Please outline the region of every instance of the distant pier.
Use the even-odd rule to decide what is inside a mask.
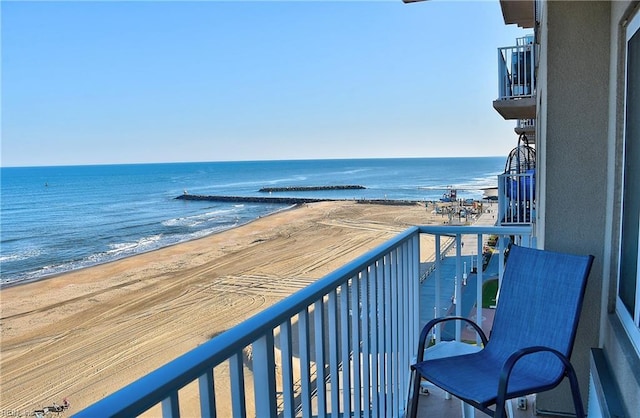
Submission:
[[[299,192],[312,191],[335,190],[355,190],[366,189],[366,187],[359,185],[329,185],[327,186],[298,186],[276,187],[267,187],[259,189],[259,192],[287,192],[294,191]]]

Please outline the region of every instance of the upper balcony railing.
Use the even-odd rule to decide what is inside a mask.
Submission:
[[[535,47],[533,34],[517,39],[515,46],[498,48],[498,98],[494,103],[494,108],[507,119],[530,119],[535,118],[535,94],[536,88],[535,65]]]
[[[523,133],[527,135],[527,139],[528,137],[530,143],[532,134],[535,135],[536,129],[536,119],[518,119],[516,122],[516,126],[515,130],[518,135]]]
[[[488,281],[500,282],[508,240],[524,246],[531,246],[531,227],[457,226],[422,226],[412,228],[264,311],[78,413],[77,417],[112,416],[132,417],[146,412],[173,418],[181,415],[284,417],[340,416],[389,417],[403,416],[409,384],[409,367],[416,355],[417,339],[421,326],[435,315],[451,314],[475,317],[482,326],[483,288]],[[434,330],[434,341],[468,339],[458,323],[457,328]],[[421,254],[421,241],[436,249],[429,254]],[[489,251],[488,240],[496,249]]]
[[[498,48],[499,82],[499,99],[510,99],[524,97],[531,97],[535,91],[535,57],[534,52],[533,35],[518,38],[515,46],[504,47]]]
[[[535,119],[518,119],[516,123],[516,127],[514,129],[515,133],[519,135],[525,134],[527,137],[529,145],[535,145],[536,141],[536,123]]]
[[[535,119],[518,119],[516,123],[516,128],[515,128],[517,133],[524,133],[535,132],[535,126],[536,128]],[[518,131],[522,131],[523,132],[518,132]]]
[[[535,169],[531,169],[524,173],[516,174],[506,173],[498,176],[498,218],[500,225],[532,224],[535,219]]]

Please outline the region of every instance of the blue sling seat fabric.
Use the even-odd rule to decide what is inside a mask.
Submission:
[[[577,415],[583,414],[582,404],[573,369],[568,359],[572,351],[588,275],[593,261],[593,256],[581,256],[514,246],[509,251],[490,337],[480,352],[465,355],[422,361],[426,337],[437,320],[430,321],[421,334],[417,363],[412,366],[414,376],[408,416],[416,416],[419,384],[420,378],[425,379],[486,413],[501,417],[504,413],[504,402],[509,399],[551,389],[559,384],[566,375],[570,379]],[[488,409],[495,404],[495,410]]]

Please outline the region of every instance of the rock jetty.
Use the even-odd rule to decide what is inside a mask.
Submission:
[[[267,187],[259,189],[259,192],[288,192],[293,191],[300,192],[311,191],[334,190],[355,190],[366,189],[366,187],[359,185],[330,185],[328,186],[297,186],[275,187]]]
[[[181,200],[200,201],[235,202],[240,203],[266,203],[287,204],[291,205],[296,204],[313,203],[327,201],[333,201],[337,199],[315,198],[278,197],[231,196],[211,195],[201,195],[183,194],[175,198]]]
[[[321,202],[328,201],[354,201],[360,204],[373,204],[396,205],[414,205],[421,202],[416,201],[404,200],[360,199],[356,200],[352,199],[309,198],[287,197],[271,197],[249,196],[234,196],[212,195],[204,195],[184,194],[174,198],[179,200],[200,201],[235,202],[236,203],[269,203],[293,205],[300,204]]]

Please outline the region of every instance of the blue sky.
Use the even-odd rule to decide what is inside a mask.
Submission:
[[[390,157],[505,156],[517,143],[513,122],[503,120],[491,106],[497,95],[497,47],[510,45],[526,32],[512,25],[504,25],[498,0],[469,2],[449,0],[404,4],[400,0],[374,1],[150,2],[2,2],[2,166],[201,161]]]

